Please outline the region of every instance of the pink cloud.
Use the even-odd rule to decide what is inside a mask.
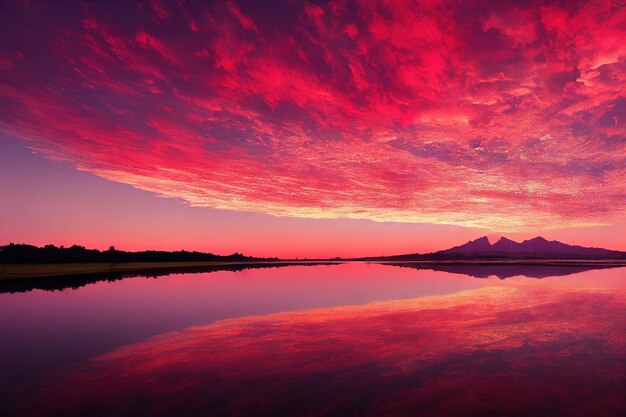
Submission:
[[[182,198],[192,205],[302,217],[344,217],[391,221],[442,223],[515,231],[600,224],[623,217],[626,188],[626,97],[626,49],[622,42],[626,8],[589,2],[551,5],[441,3],[436,1],[418,6],[411,2],[291,5],[270,16],[261,8],[232,2],[225,5],[164,7],[158,2],[151,3],[158,20],[144,7],[131,8],[123,22],[115,19],[117,10],[96,5],[54,21],[28,7],[11,8],[14,24],[1,49],[0,128],[26,140],[52,158],[66,160],[85,170],[166,196]],[[9,60],[19,52],[23,60]],[[41,27],[36,33],[26,27]]]

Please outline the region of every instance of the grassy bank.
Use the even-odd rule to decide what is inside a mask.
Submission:
[[[201,267],[214,267],[245,264],[240,262],[138,262],[134,263],[76,263],[54,264],[0,264],[0,280],[7,279],[32,278],[102,273],[113,272],[121,273],[127,272],[188,268]],[[258,264],[262,262],[254,262],[254,264]]]

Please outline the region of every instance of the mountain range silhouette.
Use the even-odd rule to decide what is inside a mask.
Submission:
[[[566,244],[558,241],[549,241],[542,237],[538,236],[534,238],[520,242],[514,241],[505,237],[501,237],[496,243],[491,244],[486,236],[449,249],[436,252],[438,254],[452,254],[488,256],[526,256],[530,255],[543,257],[556,255],[561,256],[566,256],[583,257],[587,256],[596,257],[626,255],[626,253],[622,252],[599,248],[587,247]]]
[[[447,260],[490,259],[494,258],[513,259],[626,259],[626,252],[567,244],[557,241],[550,241],[540,236],[520,242],[514,241],[502,236],[498,241],[492,244],[487,237],[487,235],[458,246],[432,253],[422,254],[417,253],[370,258],[365,259],[372,260],[405,261],[430,260]]]

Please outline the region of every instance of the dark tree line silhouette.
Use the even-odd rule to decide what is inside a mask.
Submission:
[[[120,251],[111,246],[107,251],[100,251],[96,249],[87,249],[83,246],[75,245],[68,247],[49,245],[41,247],[25,244],[16,244],[12,243],[0,248],[0,263],[9,264],[33,264],[56,263],[115,263],[138,262],[240,262],[267,260],[277,260],[277,258],[257,258],[245,256],[240,253],[225,256],[193,251],[153,251],[153,250],[134,252]]]

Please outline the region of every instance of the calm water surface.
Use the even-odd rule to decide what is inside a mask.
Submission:
[[[113,282],[99,282],[76,289],[0,294],[0,385],[2,404],[10,415],[171,415],[182,412],[186,415],[479,415],[484,413],[554,415],[620,415],[626,408],[624,393],[626,378],[626,268],[602,269],[538,279],[519,276],[503,279],[473,271],[472,275],[361,263],[170,275],[157,278],[136,277]],[[498,395],[485,398],[490,389]]]

